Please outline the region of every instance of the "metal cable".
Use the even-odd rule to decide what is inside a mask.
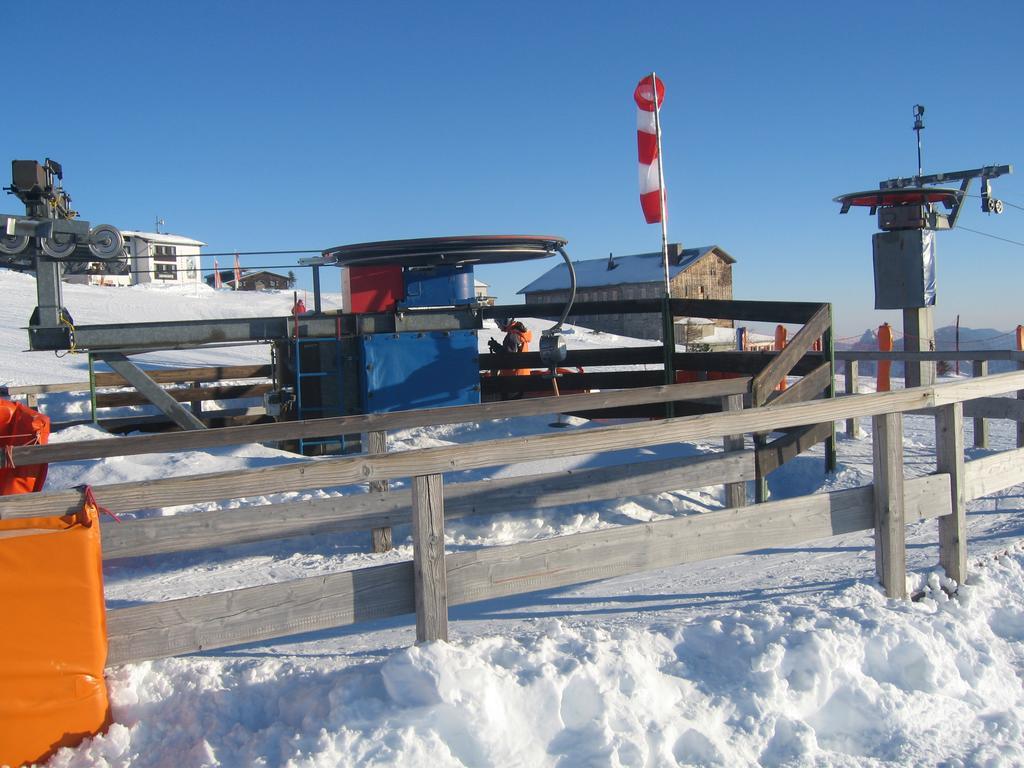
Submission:
[[[577,285],[575,271],[572,265],[571,261],[563,247],[559,247],[558,250],[566,264],[569,273],[570,283],[570,287],[569,296],[561,316],[558,321],[548,332],[553,333],[560,331],[570,312],[575,299]]]

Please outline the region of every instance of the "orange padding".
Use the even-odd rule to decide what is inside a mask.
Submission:
[[[0,450],[18,446],[47,443],[50,430],[50,422],[49,418],[19,403],[0,399]],[[0,496],[35,492],[42,490],[46,478],[48,464],[29,465],[12,468],[5,461],[0,463]]]
[[[18,766],[47,760],[59,747],[72,746],[106,728],[112,722],[103,671],[108,656],[101,559],[100,528],[97,510],[91,506],[78,515],[0,520],[0,610],[4,616],[0,633],[0,765]]]

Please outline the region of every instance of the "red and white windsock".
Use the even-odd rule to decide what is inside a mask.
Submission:
[[[659,124],[657,112],[664,100],[665,90],[663,82],[652,73],[641,80],[634,91],[634,99],[638,108],[637,123],[640,199],[642,209],[647,223],[657,223],[662,221],[662,192],[663,180],[659,172],[658,151],[659,142],[658,131]]]
[[[239,258],[239,255],[236,253],[234,257],[234,289],[239,291],[240,287],[241,275],[241,270]]]
[[[214,259],[214,269],[213,286],[215,289],[219,289],[222,287],[221,276],[217,259]]]

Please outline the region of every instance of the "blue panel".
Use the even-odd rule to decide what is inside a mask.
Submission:
[[[447,307],[470,304],[475,301],[473,270],[472,266],[438,266],[419,268],[405,268],[403,274],[405,289],[405,299],[399,304],[403,307]]]
[[[367,413],[472,404],[480,403],[480,382],[478,360],[477,335],[475,331],[431,331],[399,334],[373,334],[360,337],[363,349],[362,386]]]

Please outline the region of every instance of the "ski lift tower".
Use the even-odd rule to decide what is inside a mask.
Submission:
[[[872,236],[876,309],[901,309],[903,313],[904,352],[927,352],[935,350],[933,307],[936,301],[935,232],[954,228],[973,180],[981,179],[981,211],[996,214],[1003,212],[1003,202],[991,196],[990,180],[1013,171],[1011,165],[988,166],[967,170],[926,175],[922,174],[920,133],[923,128],[924,106],[914,105],[914,129],[917,134],[918,172],[914,177],[882,180],[878,189],[844,194],[833,199],[841,205],[840,214],[846,214],[852,206],[867,207],[871,215],[877,214],[880,231]],[[935,382],[935,361],[918,361],[905,362],[906,387],[929,385]],[[961,182],[959,188],[932,186],[957,181]],[[945,208],[948,213],[940,212],[938,206]]]

